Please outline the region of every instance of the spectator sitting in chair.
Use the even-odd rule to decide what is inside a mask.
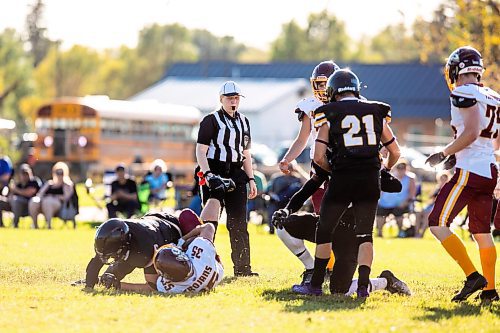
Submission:
[[[63,162],[57,162],[52,169],[52,174],[53,178],[45,183],[35,196],[29,201],[28,207],[29,213],[33,220],[33,226],[36,230],[38,227],[38,216],[41,212],[46,220],[47,228],[51,230],[51,221],[53,217],[57,216],[62,207],[63,203],[67,203],[73,195],[74,191],[74,185],[69,176],[69,169],[67,164]]]
[[[394,170],[394,176],[402,183],[402,190],[398,193],[393,193],[381,192],[381,194],[376,215],[377,228],[379,237],[382,237],[382,229],[386,221],[387,215],[392,214],[396,217],[396,221],[399,228],[399,233],[398,237],[404,237],[405,233],[402,229],[403,221],[403,214],[410,212],[416,196],[416,187],[415,174],[414,174],[408,170],[408,162],[401,158],[393,170]]]
[[[151,165],[151,169],[149,174],[145,176],[144,180],[149,183],[150,191],[150,200],[166,200],[166,191],[168,184],[170,180],[166,173],[166,166],[164,161],[160,159],[156,159]]]
[[[111,201],[106,205],[108,212],[109,219],[117,217],[117,212],[121,212],[125,214],[127,218],[130,218],[140,207],[137,195],[137,185],[135,181],[127,176],[125,172],[125,167],[123,164],[119,164],[115,169],[117,179],[111,183]]]
[[[20,217],[27,216],[29,215],[29,211],[28,207],[30,199],[33,198],[43,185],[39,178],[34,176],[31,167],[27,164],[22,164],[19,169],[19,180],[10,190],[11,195],[9,200],[13,214],[14,214],[13,224],[14,228],[18,227]]]

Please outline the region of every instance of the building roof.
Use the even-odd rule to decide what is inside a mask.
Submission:
[[[362,84],[362,95],[369,99],[382,101],[391,104],[395,117],[434,118],[440,118],[449,119],[449,91],[442,73],[442,65],[426,65],[415,63],[399,64],[338,64],[342,67],[349,66],[358,76]],[[262,84],[270,79],[286,82],[293,79],[309,80],[312,69],[316,66],[317,62],[282,62],[258,64],[242,64],[230,62],[214,61],[210,62],[186,63],[174,63],[167,71],[163,79],[158,82],[155,86],[161,85],[163,81],[169,81],[170,86],[164,88],[172,89],[175,83],[181,85],[182,79],[194,82],[212,82],[218,77],[220,84],[227,79],[233,79],[244,86],[244,81],[253,79],[254,82]],[[197,97],[192,96],[184,101],[192,103]],[[213,86],[205,87],[217,92],[218,87]],[[166,101],[179,103],[179,101],[163,99]],[[267,92],[271,94],[276,94],[276,90]],[[149,89],[135,96],[143,95]],[[253,97],[248,96],[248,104]],[[278,82],[273,84],[278,87]]]
[[[191,104],[203,112],[209,112],[216,109],[220,105],[218,93],[221,86],[229,78],[219,77],[202,78],[196,77],[167,77],[161,81],[132,97],[130,101],[151,100],[155,100],[161,103]],[[248,78],[238,78],[237,83],[241,86],[243,97],[241,103],[241,107],[244,112],[256,112],[267,109],[270,104],[282,98],[291,94],[295,94],[297,100],[304,94],[308,93],[308,82],[304,79]]]

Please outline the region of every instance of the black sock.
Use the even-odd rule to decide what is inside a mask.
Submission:
[[[475,272],[471,273],[468,277],[467,275],[467,280],[475,279],[481,276],[480,275],[476,270]]]
[[[314,266],[314,270],[311,281],[311,285],[314,287],[321,287],[323,283],[325,275],[326,269],[326,267],[329,261],[329,258],[324,259],[316,257],[315,256]]]
[[[317,191],[322,184],[324,180],[318,180],[314,178],[311,178],[304,184],[300,190],[293,195],[286,207],[291,213],[297,212],[304,204],[307,199]]]
[[[369,277],[371,270],[371,268],[365,265],[360,265],[358,268],[358,275],[359,273],[358,282],[358,288],[361,286],[366,286],[364,287],[368,288],[369,282]]]

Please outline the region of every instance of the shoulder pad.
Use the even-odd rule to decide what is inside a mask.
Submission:
[[[451,95],[463,97],[468,98],[475,98],[478,92],[478,90],[479,86],[474,84],[467,84],[456,87],[451,93]]]
[[[308,97],[310,98],[305,98],[298,102],[296,106],[296,108],[302,111],[307,114],[306,115],[313,111],[320,106],[324,104],[323,103],[312,97]]]

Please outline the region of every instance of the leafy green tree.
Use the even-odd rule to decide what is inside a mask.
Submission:
[[[20,99],[32,92],[29,80],[32,70],[31,61],[29,57],[25,52],[23,48],[23,42],[20,36],[12,29],[5,29],[0,35],[0,117],[8,118],[14,120],[18,125],[20,131],[25,128],[23,119],[19,111],[18,104]]]
[[[281,33],[271,46],[271,59],[274,61],[282,61],[303,60],[307,51],[307,40],[305,31],[293,20],[288,23],[283,24]]]
[[[27,44],[29,45],[29,51],[32,56],[33,61],[33,65],[36,67],[43,59],[47,54],[53,42],[45,36],[46,34],[46,28],[42,26],[41,21],[43,17],[43,13],[44,5],[42,0],[36,0],[34,4],[30,5],[31,10],[26,19],[26,27],[28,38]]]

